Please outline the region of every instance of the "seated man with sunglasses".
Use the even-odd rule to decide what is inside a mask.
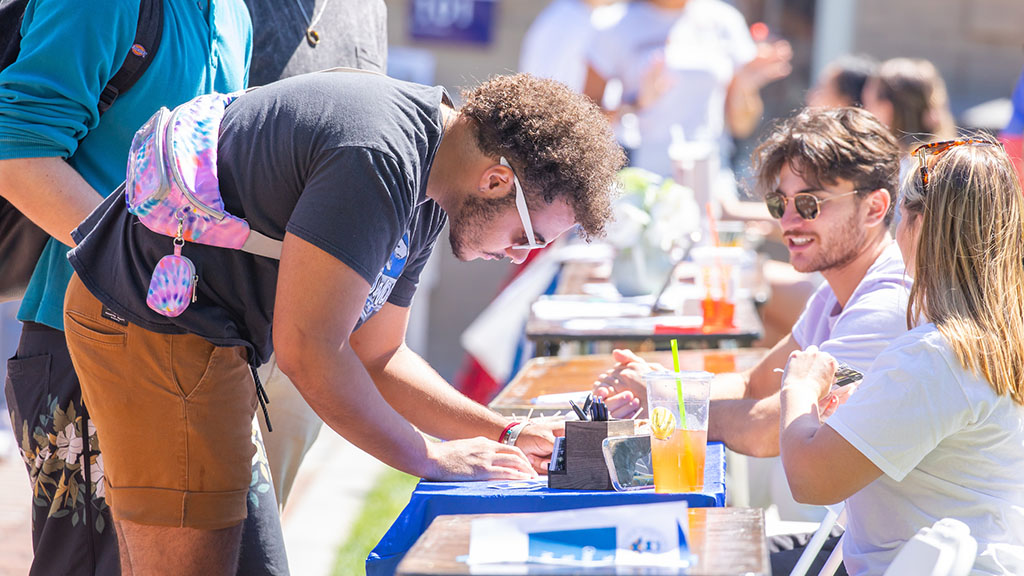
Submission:
[[[791,352],[815,345],[861,373],[866,371],[877,354],[894,338],[906,331],[906,303],[910,285],[899,250],[888,230],[894,210],[899,164],[899,147],[889,131],[870,114],[858,108],[807,108],[779,124],[753,153],[758,187],[772,216],[778,219],[793,267],[800,272],[820,272],[825,281],[811,297],[791,333],[778,342],[758,365],[744,373],[718,375],[712,384],[708,439],[722,441],[732,450],[747,455],[763,457],[779,455],[780,373]],[[646,403],[642,375],[651,368],[632,352],[616,350],[617,365],[594,384],[596,395],[603,396],[614,417],[628,417]],[[831,395],[820,409],[828,416],[853,389],[851,385]]]
[[[850,107],[837,109],[807,108],[779,124],[752,154],[757,185],[772,216],[778,219],[793,267],[800,272],[820,272],[825,281],[811,297],[791,333],[781,339],[755,367],[744,373],[720,374],[712,381],[708,439],[723,442],[734,452],[761,457],[779,455],[781,372],[792,352],[816,346],[859,372],[866,372],[877,355],[895,338],[906,332],[906,308],[911,279],[905,275],[901,252],[889,232],[898,186],[900,148],[888,129],[863,109]],[[628,350],[615,350],[618,364],[595,383],[595,395],[602,396],[614,417],[629,417],[647,402],[642,377],[652,367]],[[799,558],[810,534],[774,536],[770,542],[772,569],[774,574],[788,574]],[[818,409],[825,418],[856,388],[850,384],[827,396]],[[809,573],[818,571],[841,536],[837,528],[823,546]],[[790,499],[787,485],[772,491],[775,501]]]

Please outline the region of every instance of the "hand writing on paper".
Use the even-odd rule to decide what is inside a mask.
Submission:
[[[542,474],[546,474],[551,456],[555,436],[564,436],[564,421],[560,418],[536,418],[530,420],[531,424],[523,428],[516,442],[515,446],[521,450],[529,460],[535,471]]]
[[[457,481],[498,479],[519,480],[536,478],[537,475],[526,456],[519,448],[503,444],[481,437],[467,439],[428,443],[428,451],[434,469],[423,477],[429,480],[440,481]]]
[[[617,364],[611,369],[601,374],[594,384],[594,395],[603,399],[612,417],[622,419],[630,418],[637,414],[641,407],[646,405],[646,390],[643,380],[644,374],[653,371],[665,369],[659,364],[646,362],[630,350],[616,349],[612,355]]]

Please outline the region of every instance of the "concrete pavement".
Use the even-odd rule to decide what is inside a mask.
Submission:
[[[297,476],[282,519],[282,524],[291,575],[296,576],[326,576],[331,574],[338,548],[348,537],[352,523],[359,513],[365,496],[386,466],[371,456],[360,450],[325,426],[307,455]]]
[[[31,490],[26,469],[16,450],[0,455],[0,576],[23,576],[27,574],[32,558],[31,534],[30,530],[31,518],[30,498]],[[8,428],[0,427],[0,433],[14,441]],[[3,413],[0,417],[7,418],[7,414]]]
[[[385,465],[358,449],[326,427],[311,449],[296,479],[282,522],[291,573],[296,576],[326,576],[331,573],[338,547],[348,536],[351,524],[361,508],[363,498]],[[30,490],[27,473],[17,451],[0,460],[0,576],[25,576],[32,560]],[[0,428],[0,433],[9,434],[8,430]]]

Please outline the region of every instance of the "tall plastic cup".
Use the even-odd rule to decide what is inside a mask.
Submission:
[[[645,374],[644,381],[647,389],[651,436],[651,454],[655,491],[663,493],[694,492],[703,490],[708,423],[710,381],[713,376],[710,372],[685,372],[658,371]],[[684,410],[680,411],[680,386],[682,403]]]
[[[718,221],[715,226],[717,237],[714,241],[715,246],[725,248],[741,248],[744,246],[746,231],[746,224],[741,221]]]
[[[697,282],[704,292],[701,304],[703,315],[703,332],[724,332],[734,328],[734,311],[741,269],[746,264],[747,252],[741,247],[701,246],[691,250],[691,257],[698,267]]]

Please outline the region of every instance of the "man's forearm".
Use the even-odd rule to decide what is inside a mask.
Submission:
[[[94,189],[69,165],[60,157],[0,160],[0,194],[27,217],[53,237],[70,247],[75,245],[70,232],[80,224],[102,200],[102,196]]]
[[[305,400],[329,427],[361,449],[393,467],[421,477],[431,474],[426,439],[378,394],[370,377],[357,356],[348,349],[340,353],[330,350],[317,350],[313,344],[302,348],[304,352],[290,363],[286,354],[278,354],[279,366],[289,377]],[[273,417],[273,405],[270,412]]]
[[[744,398],[749,396],[747,391],[748,385],[748,373],[722,373],[716,375],[711,382],[710,397],[713,400],[736,399]]]
[[[729,449],[742,454],[759,457],[777,456],[779,452],[779,396],[777,394],[770,397],[761,399],[727,399],[711,401],[710,406],[708,440],[724,442]]]
[[[463,395],[442,378],[425,360],[406,346],[402,346],[383,366],[370,368],[373,379],[381,393],[391,406],[421,430],[429,435],[444,439],[468,438],[478,436],[496,440],[507,423],[507,419]]]

